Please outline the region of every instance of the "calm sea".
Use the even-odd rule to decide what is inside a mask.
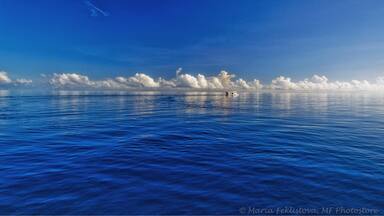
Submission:
[[[58,92],[38,94],[0,91],[0,214],[253,214],[262,209],[276,211],[280,208],[305,209],[340,208],[363,208],[384,211],[384,94],[356,93],[314,93],[274,92],[242,93],[237,97],[224,97],[222,93],[190,92],[186,93],[158,92],[125,93],[117,92]]]

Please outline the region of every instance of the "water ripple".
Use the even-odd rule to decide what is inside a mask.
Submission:
[[[384,99],[383,95],[339,93],[294,93],[276,92],[244,93],[235,98],[224,97],[219,93],[206,93],[202,92],[179,94],[155,92],[125,94],[66,92],[57,94],[20,95],[8,93],[0,96],[0,210],[2,214],[238,214],[239,207],[252,206],[261,208],[284,207],[360,207],[380,209],[384,206],[384,156],[384,126]]]

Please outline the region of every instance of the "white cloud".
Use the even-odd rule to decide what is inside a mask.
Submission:
[[[270,86],[271,89],[282,89],[286,90],[291,89],[296,89],[296,87],[297,87],[295,83],[291,82],[291,78],[287,78],[283,76],[280,76],[273,80]]]
[[[80,88],[103,89],[168,89],[176,88],[181,89],[194,89],[211,90],[226,89],[249,90],[267,89],[278,90],[384,90],[384,77],[379,77],[375,83],[371,83],[365,80],[354,80],[346,82],[336,81],[329,81],[328,77],[315,75],[309,79],[294,81],[288,77],[280,76],[272,80],[270,84],[263,85],[259,80],[247,81],[241,78],[234,80],[235,76],[226,71],[222,71],[216,76],[208,77],[202,74],[194,75],[183,73],[180,67],[176,73],[176,77],[168,80],[161,78],[155,79],[143,73],[137,73],[133,76],[129,77],[124,77],[120,76],[112,79],[96,80],[92,80],[88,77],[84,75],[73,73],[54,74],[50,81],[51,85],[57,88]]]
[[[8,84],[12,82],[12,81],[8,76],[6,72],[2,71],[0,71],[0,84]]]
[[[83,75],[74,73],[64,73],[60,74],[54,74],[50,81],[49,81],[52,86],[59,88],[91,88],[112,89],[116,89],[139,88],[153,88],[160,87],[160,83],[153,80],[150,76],[140,73],[135,74],[135,76],[126,78],[124,77],[117,77],[113,79],[109,79],[96,81],[90,80],[88,76]]]
[[[93,85],[94,83],[90,81],[88,77],[86,76],[74,73],[64,73],[62,74],[54,74],[52,79],[50,80],[50,84],[56,87],[62,88],[65,87],[88,87]]]
[[[32,82],[32,80],[24,79],[19,79],[13,80],[9,77],[7,72],[3,71],[0,71],[0,85],[19,85],[17,86],[31,84]]]
[[[129,80],[129,81],[131,84],[136,85],[140,87],[146,87],[151,88],[160,87],[160,86],[159,82],[155,82],[154,79],[149,76],[142,73],[136,73],[134,77],[130,77]]]
[[[33,81],[29,79],[25,79],[21,78],[23,79],[16,79],[14,82],[14,83],[19,84],[26,85],[27,84],[31,84],[32,82]]]
[[[379,85],[384,85],[384,77],[378,77],[376,81]]]
[[[274,79],[269,87],[270,89],[301,90],[384,90],[384,77],[379,77],[375,83],[371,83],[366,80],[353,80],[349,82],[342,81],[338,81],[330,82],[327,77],[323,76],[314,75],[311,79],[305,79],[301,81],[295,82],[291,81],[291,79],[281,76]]]
[[[75,73],[70,73],[54,74],[49,82],[53,87],[60,88],[89,88],[112,89],[141,89],[145,88],[154,89],[152,88],[160,89],[175,88],[198,89],[213,89],[236,88],[239,84],[243,88],[257,88],[260,86],[259,81],[256,80],[248,85],[245,80],[234,81],[231,80],[234,76],[225,71],[221,71],[219,75],[215,77],[207,77],[201,74],[196,76],[188,74],[181,73],[181,69],[178,69],[175,78],[168,80],[161,78],[155,79],[143,73],[137,73],[131,77],[124,77],[120,76],[112,79],[98,80],[92,80],[87,76]]]

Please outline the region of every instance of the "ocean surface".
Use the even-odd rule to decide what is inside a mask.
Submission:
[[[196,214],[255,214],[261,209],[276,211],[280,208],[308,209],[337,208],[356,208],[377,209],[382,215],[384,208],[384,94],[361,93],[293,92],[272,92],[242,93],[237,97],[225,97],[223,93],[205,92],[92,92],[60,91],[45,93],[35,93],[0,91],[0,214]]]

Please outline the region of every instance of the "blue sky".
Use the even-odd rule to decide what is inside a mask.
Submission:
[[[167,78],[173,77],[177,68],[181,67],[190,74],[203,73],[207,75],[213,75],[224,69],[246,79],[270,80],[279,75],[300,79],[316,74],[325,75],[332,79],[366,79],[371,80],[384,75],[384,0],[270,0],[265,1],[251,0],[142,0],[138,1],[120,0],[0,0],[0,70],[4,70],[13,76],[35,79],[41,75],[64,72],[75,72],[87,75],[95,79],[123,75],[129,76],[137,72],[142,72],[155,77],[161,76]]]

